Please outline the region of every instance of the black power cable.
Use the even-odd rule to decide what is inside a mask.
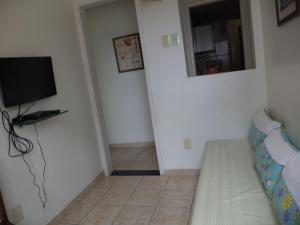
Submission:
[[[36,176],[33,171],[32,168],[32,167],[27,161],[24,156],[23,154],[22,157],[22,158],[26,166],[27,167],[30,174],[33,178],[33,184],[38,190],[38,196],[42,204],[43,209],[45,209],[46,205],[46,203],[43,198],[41,192],[41,188],[36,181],[37,181]]]
[[[46,178],[45,176],[47,164],[44,153],[42,146],[39,140],[39,136],[36,122],[34,125],[36,135],[36,139],[39,146],[40,152],[44,163],[43,168],[43,175],[42,188],[44,195],[45,199],[43,200],[40,196],[40,199],[42,203],[43,209],[47,208],[46,207],[46,203],[47,205],[48,198],[45,187]]]
[[[22,116],[26,113],[35,105],[35,101],[33,101],[31,105],[23,112],[21,114],[20,110],[21,112],[21,105],[19,105],[19,111],[18,116]]]
[[[5,130],[8,134],[8,143],[9,141],[8,152],[9,156],[13,158],[23,156],[33,151],[33,142],[29,139],[19,136],[16,132],[14,128],[14,126],[11,122],[10,116],[8,112],[3,110],[0,106],[0,109],[2,117],[2,123]],[[13,146],[16,152],[17,153],[12,153],[12,146]]]
[[[38,185],[36,181],[37,181],[36,176],[33,171],[31,165],[27,161],[24,156],[32,152],[34,148],[33,142],[29,139],[21,136],[16,133],[14,126],[11,121],[9,113],[3,109],[0,105],[0,110],[2,117],[2,122],[4,129],[8,135],[8,155],[13,158],[22,157],[23,160],[30,174],[33,178],[33,184],[38,190],[38,196],[42,204],[43,209],[45,209],[47,204],[48,198],[45,187],[46,178],[45,180],[46,167],[47,165],[43,149],[39,140],[39,136],[37,126],[35,123],[34,125],[36,135],[36,139],[39,147],[44,164],[43,169],[43,175],[42,186]],[[19,105],[18,110],[18,117],[22,116],[30,110],[36,102],[33,102],[31,106],[21,113],[21,105]],[[16,152],[14,154],[12,151],[12,146]],[[42,196],[42,191],[44,195],[44,199]]]

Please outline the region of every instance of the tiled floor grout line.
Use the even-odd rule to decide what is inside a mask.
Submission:
[[[138,155],[133,161],[132,165],[128,167],[130,168],[128,168],[130,171],[131,166],[134,165],[134,163],[138,161],[137,159],[143,154],[144,154],[145,150],[144,150],[139,154]]]
[[[142,151],[138,154],[137,155],[135,158],[136,159],[130,160],[128,161],[133,161],[133,163],[137,161],[138,157],[142,155],[143,154],[145,150]],[[122,150],[118,150],[120,151],[129,150],[130,152],[130,149],[128,148],[126,148]],[[124,154],[125,153],[120,153],[122,154],[117,158],[120,159]],[[111,149],[110,150],[111,152]]]
[[[187,225],[191,224],[190,223],[191,216],[193,207],[196,190],[196,186],[192,191],[194,192],[193,197],[192,204],[190,208],[182,207],[168,207],[166,208],[170,208],[187,209],[189,210],[189,214],[188,223]],[[164,197],[163,196],[160,199],[158,203],[156,209],[155,207],[154,214],[152,216],[148,225],[151,225],[151,222],[155,214],[155,213],[159,207],[160,200]],[[163,195],[165,191],[168,190],[167,188],[169,181],[171,177],[169,176],[168,175],[168,180],[166,185],[164,189],[163,190],[162,195]],[[173,189],[168,189],[171,190]],[[165,208],[165,207],[161,207],[164,208]],[[187,189],[186,191],[188,191]]]
[[[127,205],[128,207],[128,203],[133,195],[137,189],[137,188],[140,184],[144,178],[143,176],[140,182],[139,182],[129,197],[125,204],[124,206],[123,204],[123,206],[119,213],[113,221],[111,225],[114,225],[116,221],[120,216],[123,210],[123,208],[124,210]]]
[[[138,158],[149,151],[151,150],[146,150],[145,148],[134,158],[136,159],[130,160],[124,160],[124,162],[127,161],[133,162],[131,163],[133,164],[127,167],[126,166],[126,170],[140,170],[136,168],[134,169],[132,169],[132,167],[133,165],[138,162],[142,161],[144,160],[138,160]],[[151,170],[154,169],[154,166],[155,165],[158,163],[157,160],[157,153],[156,148],[153,148],[151,151],[153,150],[156,157],[155,158],[155,159],[148,161],[151,162],[147,169],[143,168],[143,170]],[[119,161],[119,163],[123,161],[119,159],[124,155],[124,153],[120,153],[120,155],[115,159],[112,161]],[[130,151],[132,149],[128,148],[124,148],[126,149],[120,150],[117,151],[122,151],[126,150]],[[118,170],[114,168],[113,168],[113,170]],[[109,150],[112,151],[112,149]],[[157,168],[155,168],[155,169],[159,169]],[[146,159],[145,161],[147,161]]]
[[[155,166],[157,162],[157,158],[156,160],[153,160],[153,162],[150,167],[150,168],[154,168],[154,164]]]
[[[176,189],[168,188],[172,176],[166,176],[167,179],[162,183],[166,184],[161,189],[157,188],[146,188],[147,184],[144,189],[142,184],[145,180],[145,176],[140,176],[140,179],[132,190],[132,193],[130,193],[128,199],[124,203],[119,205],[111,204],[100,204],[100,202],[105,196],[109,191],[113,190],[116,183],[123,177],[117,176],[117,178],[109,185],[104,188],[98,185],[105,180],[105,176],[92,188],[87,193],[83,199],[90,193],[94,190],[100,189],[105,190],[100,198],[94,204],[90,204],[91,208],[84,215],[78,224],[63,223],[59,222],[57,224],[66,225],[78,225],[82,223],[87,217],[96,207],[103,206],[119,206],[120,210],[118,214],[114,217],[112,219],[111,225],[116,224],[116,221],[120,218],[121,214],[126,207],[149,208],[153,208],[153,212],[151,216],[147,225],[151,224],[159,208],[165,192],[168,190],[178,190]],[[139,190],[144,190],[161,191],[161,194],[156,204],[150,205],[139,205],[140,203],[129,205],[129,204],[135,193]],[[188,215],[187,225],[191,224],[192,213],[193,207],[195,200],[197,190],[197,186],[199,175],[197,178],[195,187],[190,191],[193,191],[193,196],[192,203],[191,207],[183,207],[177,206],[172,207],[165,206],[167,207],[160,207],[163,208],[184,209],[189,210]],[[117,189],[126,189],[130,190],[127,185],[123,186],[122,185],[119,187],[114,188]],[[74,204],[79,205],[82,200]],[[158,183],[160,186],[161,184],[159,181]],[[156,177],[162,177],[161,175]],[[84,205],[89,205],[88,203]],[[105,186],[105,181],[104,184]],[[188,191],[190,190],[185,190]]]
[[[78,225],[87,217],[94,208],[96,208],[96,205],[93,205],[91,209],[85,214],[85,217],[84,215],[80,221],[79,221]]]
[[[96,208],[99,204],[98,204],[103,197],[104,199],[105,194],[110,190],[111,190],[111,189],[116,182],[121,178],[119,177],[117,177],[116,181],[113,182],[111,186],[110,184],[109,188],[108,186],[106,190],[105,189],[102,190],[105,190],[105,191],[101,197],[100,196],[99,200],[96,201],[98,202],[93,205],[92,206],[92,207],[79,222],[78,224],[74,224],[76,225],[80,225],[80,223],[82,223],[87,216]],[[90,193],[94,190],[98,188],[96,186],[87,193]],[[105,178],[104,176],[104,178],[103,181]],[[99,189],[101,189],[100,187]]]
[[[122,212],[125,207],[125,205],[123,205],[117,216],[114,218],[111,224],[112,225],[113,225],[120,216]]]
[[[188,225],[192,224],[191,223],[191,221],[193,210],[193,208],[194,204],[197,191],[198,182],[199,178],[199,176],[198,176],[196,181],[196,185],[195,185],[193,197],[192,204],[190,210],[188,222]]]
[[[131,198],[134,194],[136,191],[136,189],[137,191],[140,184],[141,184],[144,178],[144,176],[142,176],[142,178],[138,184],[134,189],[129,198],[125,204],[127,207],[128,205],[128,204]]]
[[[154,207],[154,211],[149,221],[148,225],[151,225],[151,223],[158,208],[159,208],[160,200],[161,200],[164,193],[168,184],[170,178],[169,175],[165,186],[162,192],[162,195],[159,200],[155,208]]]
[[[144,150],[140,152],[133,161],[136,162],[139,157],[146,151]],[[129,149],[129,151],[130,151],[130,150]]]

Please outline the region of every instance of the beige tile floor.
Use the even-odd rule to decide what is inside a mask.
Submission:
[[[157,157],[156,153],[156,149],[152,147],[147,147],[149,148],[125,148],[123,149],[119,148],[111,149],[112,162],[113,166],[113,170],[159,170]]]
[[[162,176],[152,177],[101,177],[91,185],[82,193],[58,216],[48,225],[141,225],[188,225],[190,217],[197,179],[197,176]]]

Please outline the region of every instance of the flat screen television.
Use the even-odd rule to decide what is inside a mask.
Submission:
[[[0,58],[0,76],[4,107],[10,107],[19,105],[49,97],[57,94],[53,70],[52,62],[51,57],[25,57],[21,58]]]

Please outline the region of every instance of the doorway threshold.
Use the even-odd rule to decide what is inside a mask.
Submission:
[[[158,170],[116,170],[110,175],[113,176],[160,176],[160,171]]]

